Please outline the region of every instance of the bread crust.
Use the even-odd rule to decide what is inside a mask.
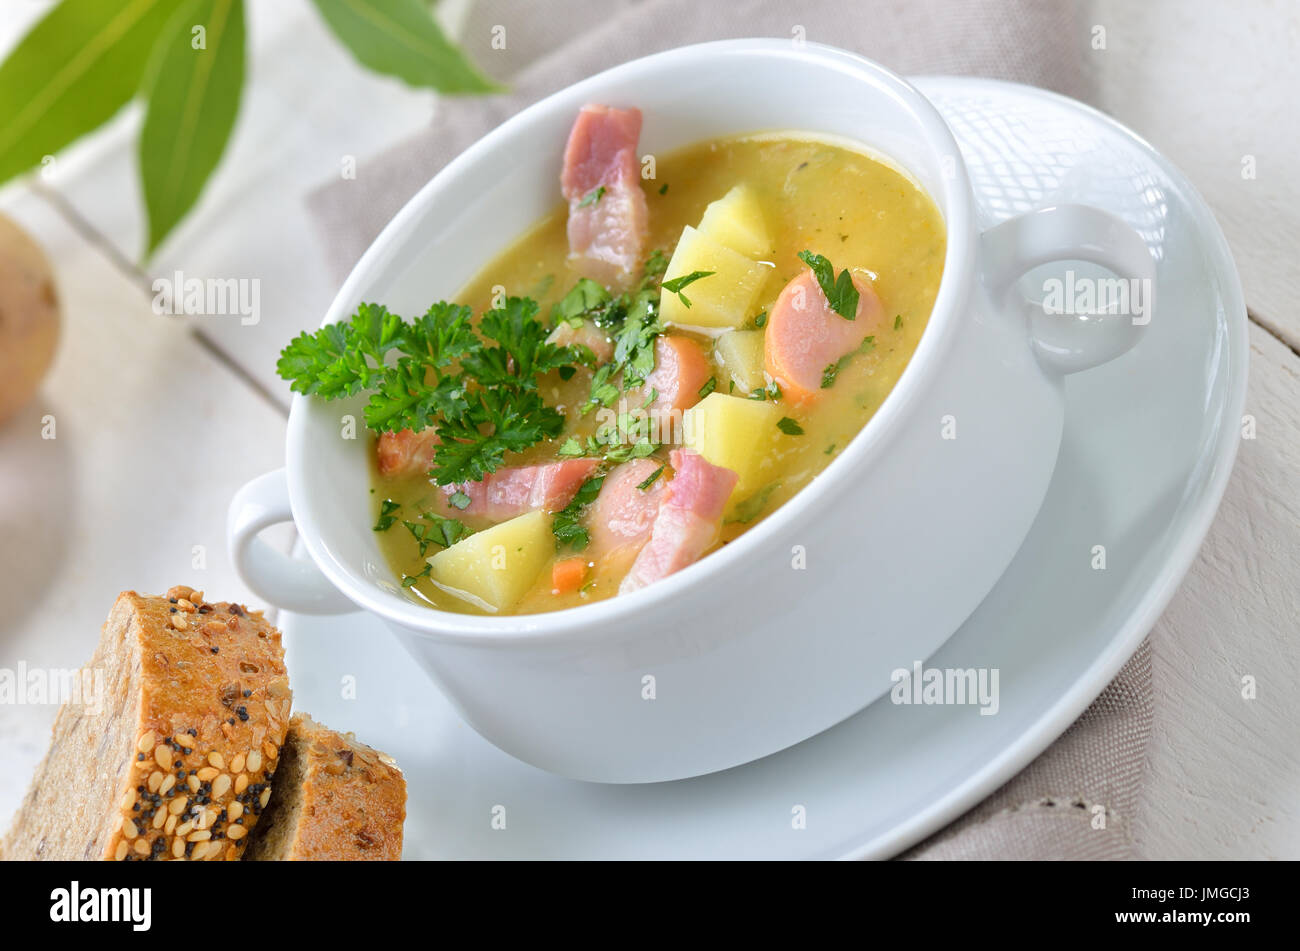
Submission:
[[[403,774],[391,757],[357,741],[353,734],[341,734],[319,724],[301,712],[292,718],[287,742],[300,762],[302,780],[298,790],[281,788],[271,804],[275,823],[289,822],[288,812],[294,813],[295,828],[279,830],[284,834],[275,854],[262,857],[294,861],[376,861],[401,859],[407,788]],[[287,803],[296,795],[291,808],[275,811],[282,796]],[[258,857],[256,851],[250,851],[250,858]]]
[[[103,663],[108,651],[124,652],[138,663],[138,697],[126,697],[118,714],[99,724],[85,724],[86,711],[64,705],[54,725],[55,742],[39,770],[6,840],[5,858],[101,858],[111,860],[232,860],[240,858],[249,834],[269,799],[274,772],[289,724],[292,702],[279,632],[258,613],[231,602],[208,603],[189,586],[176,586],[158,598],[127,591],[118,596],[91,664]],[[52,780],[69,774],[69,758],[81,755],[117,790],[110,803],[60,802],[60,797],[86,797],[86,792]],[[96,730],[130,731],[127,762],[99,762],[90,748]],[[52,818],[71,813],[87,816],[84,850],[78,855],[48,830]]]

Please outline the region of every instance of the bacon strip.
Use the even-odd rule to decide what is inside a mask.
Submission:
[[[581,458],[540,465],[501,468],[479,481],[443,486],[442,490],[447,500],[448,514],[484,517],[494,522],[504,521],[537,509],[553,512],[565,508],[599,465],[599,459]],[[451,497],[458,493],[468,497],[470,502],[463,507],[452,504]]]
[[[618,109],[600,105],[583,106],[572,128],[565,151],[561,185],[570,207],[567,227],[571,256],[581,272],[608,285],[626,286],[640,270],[647,238],[648,213],[645,195],[641,188],[637,148],[643,117],[638,109]]]
[[[739,477],[733,470],[711,464],[692,450],[674,450],[670,457],[675,474],[668,486],[654,521],[649,540],[641,550],[620,587],[620,594],[636,590],[661,579],[695,562],[713,546],[717,538],[724,509]]]

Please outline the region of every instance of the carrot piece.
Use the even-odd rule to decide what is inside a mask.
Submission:
[[[552,594],[557,595],[574,592],[580,589],[586,577],[587,571],[587,562],[582,556],[575,556],[555,562],[552,569]]]

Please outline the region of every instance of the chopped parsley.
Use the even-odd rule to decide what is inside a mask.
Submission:
[[[578,204],[577,208],[584,208],[599,202],[606,192],[606,186],[600,185],[585,195],[583,199]]]
[[[665,329],[658,319],[659,280],[667,266],[667,261],[660,250],[655,250],[644,264],[643,276],[636,289],[609,299],[597,310],[597,323],[610,328],[615,345],[614,354],[609,362],[598,367],[593,377],[590,397],[580,410],[585,414],[598,406],[613,406],[624,389],[641,385],[655,368],[654,341]]]
[[[638,439],[635,431],[629,432],[636,440],[630,444],[620,442],[617,437],[617,428],[607,427],[596,436],[588,436],[584,442],[574,438],[569,439],[558,449],[558,454],[563,457],[598,457],[614,465],[631,459],[648,457],[661,447],[642,434]]]
[[[419,517],[419,521],[402,521],[404,525],[418,544],[420,557],[424,557],[430,545],[436,545],[446,549],[474,532],[458,520],[444,517],[434,512],[424,512]]]
[[[710,376],[708,380],[699,388],[698,395],[702,398],[713,392],[717,386],[717,382],[715,376]]]
[[[780,488],[781,483],[777,480],[764,486],[745,499],[737,503],[734,507],[731,515],[726,519],[726,523],[736,523],[747,524],[753,521],[762,511],[773,492]]]
[[[896,315],[893,326],[895,330],[901,329],[903,324],[903,320],[901,314]]]
[[[377,532],[387,531],[395,523],[396,519],[394,513],[401,508],[402,504],[390,499],[384,499],[381,504],[381,511],[373,530]]]
[[[763,329],[768,321],[768,315],[767,311],[761,311],[754,319],[754,327],[757,329]]]
[[[652,420],[648,414],[620,413],[617,418],[618,429],[611,433],[611,437],[617,437],[619,432],[625,433],[635,441],[642,437],[648,437],[650,433]],[[615,438],[605,440],[609,442],[615,442]]]
[[[669,262],[661,249],[654,249],[643,267],[645,278],[659,278],[665,273]]]
[[[555,277],[555,273],[548,273],[538,280],[528,295],[536,299],[541,299],[547,295],[554,283]]]
[[[842,356],[834,363],[827,366],[822,372],[821,389],[828,389],[833,385],[840,371],[846,367],[855,356],[869,352],[874,348],[874,336],[867,336],[858,347]]]
[[[792,418],[788,417],[782,417],[777,424],[778,429],[783,433],[787,435],[794,436],[803,435],[804,431],[800,424]]]
[[[585,481],[569,504],[554,516],[552,530],[556,540],[557,551],[567,547],[573,550],[580,551],[586,548],[590,540],[589,534],[579,520],[585,508],[595,500],[604,481],[604,476],[596,476]]]
[[[662,465],[652,473],[644,480],[638,484],[637,488],[642,491],[647,491],[663,473],[666,467]]]
[[[552,309],[552,325],[557,326],[561,323],[568,323],[572,326],[579,327],[585,323],[584,316],[591,315],[595,320],[595,314],[610,301],[610,294],[602,285],[588,278],[581,278],[575,284]]]
[[[690,273],[662,282],[662,288],[668,292],[676,294],[684,306],[688,309],[693,305],[682,290],[693,283],[708,276],[712,276],[716,272],[697,270]]]
[[[463,511],[471,504],[472,500],[470,496],[462,490],[459,489],[448,496],[448,503],[457,509]]]
[[[813,272],[821,289],[832,309],[843,318],[851,321],[855,320],[860,296],[847,269],[841,271],[837,277],[829,260],[823,256],[804,250],[797,255]]]
[[[668,183],[664,183],[658,190],[658,194],[663,195],[667,193],[669,187]]]
[[[417,575],[403,575],[401,582],[402,587],[407,588],[412,587],[422,579],[430,577],[431,571],[431,563],[426,562],[422,570]]]
[[[631,459],[644,458],[649,456],[659,449],[658,445],[643,437],[631,446],[619,446],[605,451],[605,459],[612,463],[620,463]]]
[[[747,398],[758,401],[768,400],[777,401],[783,398],[783,392],[777,381],[773,381],[765,387],[755,388]]]

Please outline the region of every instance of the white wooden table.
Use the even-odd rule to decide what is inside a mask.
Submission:
[[[2,539],[0,666],[77,667],[89,654],[112,599],[121,588],[155,591],[183,582],[224,598],[253,599],[234,576],[222,541],[226,504],[243,481],[281,464],[287,388],[274,377],[275,354],[296,330],[315,326],[333,294],[302,202],[307,191],[338,172],[343,156],[373,154],[429,119],[434,97],[364,73],[335,45],[303,0],[250,4],[254,74],[232,148],[198,209],[146,271],[137,264],[143,235],[132,147],[139,116],[130,112],[60,158],[52,177],[0,189],[0,211],[17,219],[43,244],[56,268],[65,324],[57,361],[37,400],[0,431],[0,520]],[[1093,0],[1088,15],[1107,30],[1107,48],[1089,53],[1103,106],[1179,163],[1214,207],[1236,255],[1251,312],[1252,366],[1247,412],[1257,418],[1257,439],[1244,441],[1223,507],[1193,571],[1153,632],[1157,699],[1144,802],[1136,823],[1139,851],[1147,857],[1300,857],[1300,640],[1300,314],[1295,249],[1300,241],[1300,133],[1293,100],[1300,86],[1300,11],[1286,0],[1233,4]],[[262,319],[253,327],[231,318],[172,318],[152,312],[150,281],[180,268],[192,276],[260,278]],[[0,823],[15,808],[46,741],[53,707],[0,707]],[[20,0],[0,15],[0,50],[5,50],[48,5],[44,0]],[[49,413],[57,419],[57,439],[40,439],[40,419]],[[1242,700],[1241,678],[1258,679],[1258,699]],[[1241,173],[1253,156],[1254,178]]]

